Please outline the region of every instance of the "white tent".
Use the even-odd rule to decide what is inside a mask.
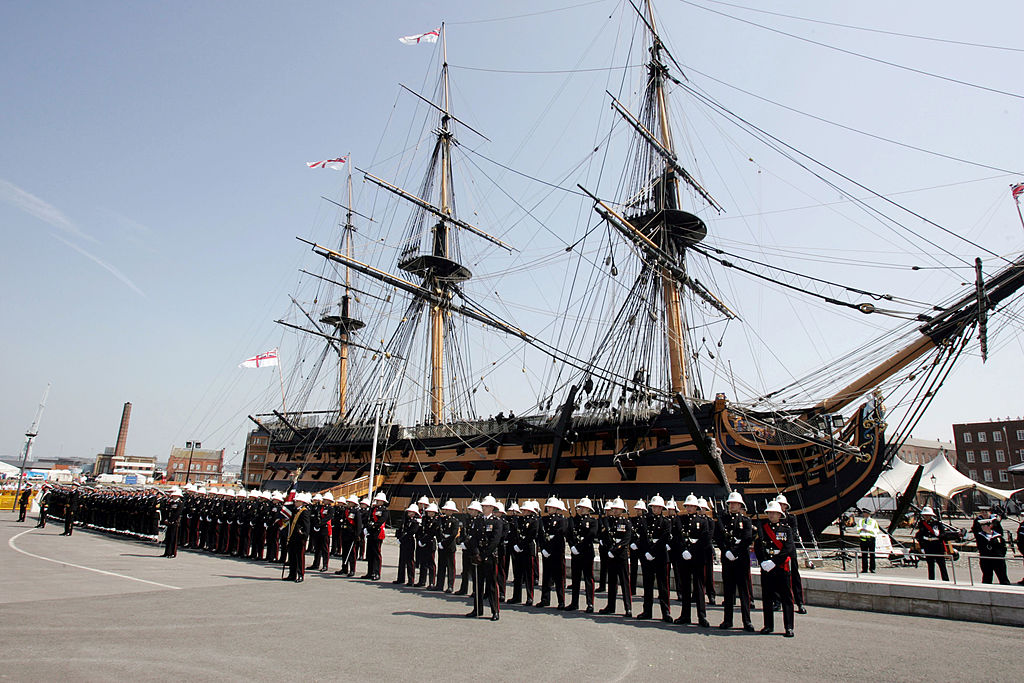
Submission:
[[[940,454],[925,466],[917,490],[933,493],[944,499],[948,499],[963,491],[974,488],[1005,501],[1020,489],[1014,490],[998,489],[975,481],[964,475],[949,463],[944,454]],[[909,484],[918,466],[907,463],[896,456],[891,469],[881,474],[871,492],[884,492],[894,497],[903,493]]]
[[[9,477],[17,477],[20,472],[20,468],[16,467],[0,461],[0,474]]]

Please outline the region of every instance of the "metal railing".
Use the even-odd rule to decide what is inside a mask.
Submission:
[[[951,554],[928,554],[911,550],[905,550],[906,557],[911,561],[918,563],[926,563],[928,558],[933,558],[944,561],[947,565],[950,578],[949,583],[953,585],[1000,585],[998,584],[981,584],[981,577],[980,560],[985,559],[1001,559],[1005,561],[1008,570],[1019,563],[1024,568],[1024,557],[1011,555],[1001,558],[987,558],[975,553],[959,551],[956,561]],[[892,561],[892,554],[864,551],[852,548],[847,548],[840,551],[845,553],[847,557],[847,563],[852,566],[847,572],[852,571],[858,579],[863,574],[862,567],[862,557],[874,554],[876,563],[883,561]],[[964,569],[967,569],[967,582],[957,581],[957,567],[960,563],[961,577],[964,578]],[[842,572],[839,568],[830,570]],[[937,568],[937,572],[941,577],[941,573]],[[1013,581],[1008,585],[1015,585]]]

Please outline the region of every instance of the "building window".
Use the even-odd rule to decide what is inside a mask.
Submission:
[[[977,481],[978,477],[977,476],[977,470],[973,469],[970,469],[968,473],[969,478],[973,480]]]
[[[972,437],[971,433],[965,432],[963,435],[963,439],[964,443],[972,443]]]
[[[1001,442],[1002,440],[1002,435],[1001,431],[994,431],[992,434],[994,443],[995,442]]]
[[[979,443],[983,443],[987,441],[987,434],[984,432],[980,432],[976,435],[978,436],[978,441]]]
[[[970,450],[966,451],[966,461],[969,463],[974,463],[975,461],[975,455],[973,450]]]
[[[981,461],[982,463],[986,463],[990,462],[990,458],[988,450],[982,450],[980,451]]]
[[[991,470],[984,470],[983,475],[984,473],[984,481],[990,484],[993,480],[993,476]]]
[[[997,449],[995,452],[995,456],[996,462],[1005,462],[1005,452],[1001,449]]]
[[[1004,470],[1000,470],[1002,471],[999,471],[999,481],[1003,483],[1007,483],[1009,481],[1009,477],[1008,473]]]
[[[1024,441],[1024,430],[1017,430],[1016,433],[1017,440]]]

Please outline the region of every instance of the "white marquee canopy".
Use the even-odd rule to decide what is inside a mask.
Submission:
[[[925,466],[917,490],[933,493],[946,500],[963,491],[975,488],[1001,500],[1008,499],[1021,489],[1012,490],[995,488],[975,481],[964,475],[949,463],[944,454],[940,454]],[[895,456],[891,470],[881,473],[871,493],[885,492],[894,497],[903,493],[909,484],[918,466],[907,463]]]

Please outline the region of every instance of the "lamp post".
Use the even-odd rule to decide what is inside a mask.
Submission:
[[[189,483],[190,474],[193,455],[196,448],[201,448],[201,443],[197,441],[186,441],[186,448],[190,448],[190,454],[187,467],[186,475],[185,484]]]
[[[937,493],[936,488],[936,477],[933,473],[930,478],[932,486],[931,489],[932,497],[932,504],[936,507],[934,508],[939,508]]]
[[[838,479],[838,464],[835,447],[833,430],[842,427],[845,423],[845,418],[840,414],[826,414],[821,416],[828,434],[833,470],[833,479],[835,491],[835,500],[840,542],[840,555],[843,571],[846,571],[846,550],[844,518],[840,500],[840,489]]]

